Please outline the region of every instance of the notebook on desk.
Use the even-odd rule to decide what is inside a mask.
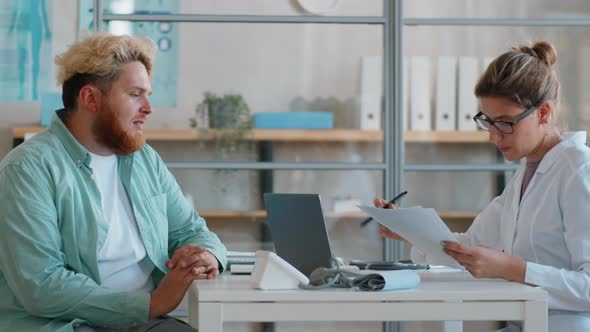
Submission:
[[[316,267],[329,267],[332,253],[321,205],[319,194],[290,194],[264,193],[264,199],[270,231],[277,255],[285,260],[308,277]]]

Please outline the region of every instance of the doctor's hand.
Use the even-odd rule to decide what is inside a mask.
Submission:
[[[381,236],[397,240],[406,241],[405,239],[398,234],[392,231],[388,228],[382,225],[379,225],[379,232]],[[374,201],[374,206],[380,208],[392,209],[396,209],[399,207],[396,205],[394,205],[381,198],[375,198]]]
[[[190,267],[193,274],[197,279],[211,279],[216,278],[219,274],[219,264],[215,256],[204,248],[193,244],[186,244],[177,250],[172,258],[166,261],[166,266],[170,269],[176,268],[177,266],[183,269]]]
[[[501,278],[510,281],[524,283],[526,268],[526,262],[520,258],[506,254],[502,251],[492,247],[484,246],[468,246],[455,242],[443,241],[444,246],[443,251],[453,258],[463,266],[476,278]]]

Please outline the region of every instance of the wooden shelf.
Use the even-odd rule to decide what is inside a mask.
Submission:
[[[30,126],[28,127],[16,127],[12,129],[13,137],[15,139],[24,139],[25,134],[33,133],[37,133],[46,128],[40,127]]]
[[[262,210],[246,211],[228,211],[202,210],[204,211],[197,210],[198,214],[202,217],[207,220],[216,219],[262,219],[266,218],[266,211]]]
[[[266,210],[240,211],[224,211],[204,210],[202,211],[198,211],[200,216],[207,220],[224,219],[266,219]],[[464,211],[442,211],[438,213],[443,220],[467,220],[472,221],[477,216],[478,212]],[[359,219],[368,217],[365,212],[345,212],[343,213],[327,212],[325,214],[325,218],[354,218]]]
[[[326,130],[287,130],[265,129],[255,129],[245,135],[244,139],[255,141],[294,142],[383,142],[383,131],[379,130],[336,129]],[[405,142],[412,143],[489,143],[489,133],[481,131],[407,131],[404,136]],[[205,130],[186,128],[146,128],[144,132],[147,139],[153,141],[187,141],[210,140],[232,131],[230,129],[217,129]],[[13,139],[23,139],[26,133],[37,133],[44,129],[43,127],[17,127],[13,129]]]
[[[405,142],[420,143],[490,143],[489,133],[484,131],[406,131],[404,136]]]

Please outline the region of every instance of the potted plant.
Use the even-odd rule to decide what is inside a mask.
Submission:
[[[203,147],[207,144],[212,144],[215,153],[220,160],[238,159],[255,160],[256,156],[252,136],[253,121],[250,109],[243,97],[238,94],[228,94],[221,96],[206,91],[203,98],[196,107],[194,117],[190,118],[190,127],[199,128],[202,139],[200,143]],[[226,210],[239,210],[244,208],[243,204],[248,201],[250,195],[243,197],[236,194],[240,192],[231,190],[242,183],[249,183],[250,172],[238,172],[232,169],[216,169],[215,174],[216,187],[210,195],[219,197],[220,204]]]
[[[228,94],[221,96],[208,92],[205,92],[203,100],[196,106],[196,116],[190,119],[191,127],[197,127],[201,129],[201,133],[203,137],[210,137],[214,143],[217,151],[221,154],[222,159],[226,159],[229,153],[233,152],[242,151],[250,152],[254,149],[252,139],[248,139],[252,133],[253,123],[250,109],[243,97],[238,94]]]

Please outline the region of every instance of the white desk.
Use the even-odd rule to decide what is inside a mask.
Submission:
[[[215,332],[222,332],[224,322],[336,321],[451,321],[474,320],[524,320],[524,332],[540,332],[547,331],[547,294],[543,290],[515,283],[488,280],[452,281],[457,278],[436,278],[436,274],[425,275],[419,287],[413,290],[378,292],[362,292],[345,289],[266,291],[252,289],[249,284],[249,276],[223,275],[217,280],[203,280],[195,281],[189,290],[189,323],[200,331]]]

